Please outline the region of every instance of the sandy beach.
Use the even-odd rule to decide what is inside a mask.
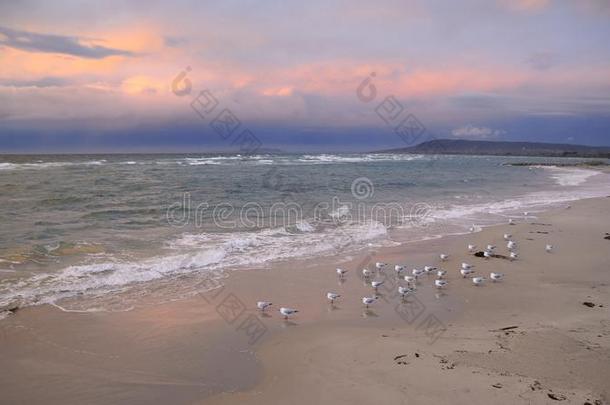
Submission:
[[[65,313],[51,306],[26,307],[0,322],[0,402],[8,404],[102,403],[249,404],[275,403],[396,404],[418,403],[487,404],[491,402],[535,404],[557,403],[608,403],[610,396],[610,249],[606,231],[610,233],[610,198],[581,200],[566,208],[557,209],[506,225],[487,227],[480,232],[361,252],[340,264],[332,258],[282,263],[267,270],[235,271],[222,281],[222,286],[198,297],[125,312]],[[429,264],[447,269],[449,285],[441,291],[433,287],[434,276],[422,276],[416,294],[403,302],[395,292],[398,282],[392,266],[403,262],[409,269]],[[373,292],[361,278],[361,269],[378,261],[389,262],[379,300],[366,311],[360,299]],[[497,254],[507,255],[503,233],[510,233],[519,244],[519,259],[513,262],[500,258],[485,259],[468,254],[466,244],[498,245]],[[458,275],[461,262],[473,263],[477,275],[489,277],[491,270],[506,274],[504,281],[477,286]],[[298,308],[300,312],[286,322],[277,311],[279,306]],[[263,315],[254,308],[258,299],[272,300],[274,308]],[[327,290],[342,294],[333,307],[325,299]],[[350,270],[343,281],[337,280],[336,266]],[[440,264],[440,252],[450,254],[449,260]],[[544,251],[547,244],[555,246],[551,254]]]

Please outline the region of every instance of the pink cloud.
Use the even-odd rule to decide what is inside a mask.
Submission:
[[[550,5],[551,1],[549,0],[501,0],[501,4],[506,7],[513,10],[518,11],[526,12],[537,11],[544,9]]]

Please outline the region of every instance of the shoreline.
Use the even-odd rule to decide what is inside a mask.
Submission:
[[[373,218],[359,218],[354,222],[363,226],[351,232],[365,232],[371,229],[366,220],[375,225],[385,226],[385,236],[371,236],[354,241],[340,237],[346,234],[339,229],[327,235],[333,239],[330,244],[312,255],[304,250],[297,253],[281,251],[272,260],[271,266],[283,266],[293,261],[304,261],[317,260],[321,257],[334,257],[333,249],[354,254],[370,245],[389,246],[468,234],[467,228],[472,224],[477,228],[499,225],[510,217],[518,219],[522,210],[534,213],[548,211],[580,200],[604,195],[606,190],[602,191],[595,188],[606,184],[599,180],[590,182],[589,178],[608,174],[608,171],[596,167],[589,170],[579,167],[573,167],[574,173],[560,172],[570,168],[541,166],[540,169],[555,169],[559,171],[556,175],[548,175],[553,183],[548,190],[538,191],[531,191],[525,194],[502,198],[486,203],[461,204],[461,200],[449,201],[442,205],[434,207],[422,202],[424,212],[422,218],[404,219],[406,226],[384,225]],[[46,304],[62,295],[59,290],[68,292],[67,300],[80,301],[79,294],[89,293],[71,285],[59,285],[50,284],[49,292],[57,297],[45,296],[45,287],[41,285],[26,285],[23,291],[17,291],[13,298],[0,304],[0,309],[22,309],[29,306],[36,306],[38,300]],[[224,267],[218,267],[212,262],[211,273],[221,272],[227,274],[244,269],[264,269],[270,266],[266,258],[257,256],[254,250],[251,254],[240,258],[234,257],[235,262]],[[178,250],[174,251],[169,250],[157,256],[152,249],[149,255],[140,253],[133,261],[117,262],[126,266],[153,266],[167,257],[193,254],[196,251]],[[51,271],[38,274],[33,271],[32,276],[47,274],[52,278],[75,266],[91,267],[85,271],[94,274],[102,265],[112,265],[112,257],[105,262],[76,262],[77,256],[72,257],[66,256],[61,266]],[[576,195],[572,191],[556,188],[560,186],[579,186],[585,184],[586,188],[579,189]],[[242,233],[236,232],[234,237],[249,238],[259,236],[255,232],[251,234],[246,231]],[[31,288],[42,287],[42,294],[33,298]],[[149,281],[154,285],[164,283],[164,278],[154,278]],[[10,276],[22,277],[17,270],[6,270]],[[180,244],[183,235],[177,235],[172,243]],[[334,246],[333,243],[348,243],[352,246]],[[222,243],[211,248],[224,250]],[[305,243],[316,243],[315,239],[305,239]],[[266,243],[274,242],[272,238],[267,238]],[[231,251],[224,251],[227,256],[232,255]],[[408,214],[408,208],[400,207]],[[294,244],[294,248],[298,249],[300,245]],[[312,245],[316,250],[321,246]],[[28,280],[26,271],[24,280]],[[431,220],[431,223],[420,223]],[[232,242],[242,242],[238,239]],[[25,262],[20,264],[29,265]]]
[[[0,387],[17,403],[26,393],[22,384],[38,377],[40,390],[53,387],[58,402],[70,396],[69,380],[77,376],[90,384],[93,379],[101,385],[75,392],[88,398],[94,392],[101,395],[111,386],[113,395],[105,401],[151,402],[150,396],[140,389],[130,392],[116,375],[157,395],[171,395],[176,403],[191,403],[207,397],[203,403],[260,403],[280,400],[303,404],[316,384],[325,386],[323,401],[367,403],[366,386],[376,397],[394,403],[433,394],[427,381],[411,382],[412,374],[393,376],[393,372],[411,367],[421,359],[423,374],[430,378],[449,378],[447,385],[460,392],[458,398],[471,401],[473,394],[480,395],[480,404],[494,399],[545,403],[549,388],[569,398],[608,399],[608,393],[594,376],[588,389],[563,388],[563,377],[544,378],[549,369],[531,371],[544,377],[528,376],[545,388],[532,390],[523,398],[517,391],[524,388],[522,373],[501,347],[539,339],[555,339],[581,353],[580,340],[572,337],[563,343],[560,336],[575,328],[590,328],[591,314],[608,316],[608,273],[597,274],[610,260],[607,253],[593,249],[585,260],[596,264],[591,271],[602,281],[594,288],[593,309],[576,302],[558,313],[556,292],[545,302],[540,302],[528,283],[513,285],[513,277],[525,272],[530,283],[540,275],[535,263],[549,259],[561,268],[577,259],[564,244],[563,227],[583,229],[583,214],[589,228],[601,228],[609,224],[591,222],[588,211],[606,219],[610,211],[607,197],[576,201],[570,209],[554,209],[540,215],[550,226],[527,224],[491,226],[473,234],[457,235],[360,252],[343,264],[350,272],[345,282],[338,285],[333,257],[305,261],[303,268],[290,268],[288,263],[265,270],[233,271],[221,287],[197,298],[121,313],[66,313],[47,306],[24,308],[0,323],[0,355],[10,366],[0,374]],[[420,318],[409,322],[395,310],[397,302],[388,290],[388,300],[364,313],[359,298],[372,292],[357,276],[362,264],[382,260],[393,264],[407,262],[409,268],[437,263],[438,252],[445,251],[452,256],[447,264],[450,284],[443,296],[438,298],[429,278],[416,295],[428,314],[433,314],[448,330],[431,344],[418,326]],[[488,266],[483,259],[464,255],[465,241],[488,241],[503,246],[497,238],[507,229],[519,239],[534,239],[540,251],[527,252],[521,241],[522,258],[513,263],[495,259],[490,261],[507,276],[506,282],[477,288],[456,277],[456,264],[465,259],[478,266]],[[278,319],[277,308],[261,320],[267,329],[264,335],[253,344],[240,326],[248,316],[260,314],[251,307],[259,299],[271,299],[279,305],[293,306],[302,310],[291,322]],[[462,392],[454,367],[469,370],[467,380],[481,384],[491,377],[481,370],[493,369],[481,347],[500,357],[509,375],[493,374],[502,388],[481,386],[481,391]],[[610,323],[601,324],[592,331],[578,333],[593,342],[587,350],[609,360]],[[232,294],[245,306],[240,320],[225,321],[216,308]],[[344,296],[331,310],[324,299],[326,290],[336,290]],[[585,356],[583,361],[594,368],[598,376],[610,376],[610,369]],[[558,251],[547,255],[541,247],[549,237],[559,238]],[[335,369],[325,361],[334,358],[337,349],[341,354],[336,366],[347,367],[352,360],[361,366],[356,372],[351,367]],[[500,339],[488,331],[514,325],[519,327]],[[45,396],[34,388],[26,392],[30,403],[39,403]],[[573,274],[561,272],[570,281],[559,290],[573,294]],[[303,357],[312,350],[324,353],[300,367]],[[104,366],[93,371],[84,368],[100,356]],[[603,247],[608,243],[601,234],[594,237],[590,244]],[[452,402],[443,389],[437,399],[442,403]],[[34,372],[23,364],[37,364],[44,371]],[[362,382],[354,387],[342,372]],[[66,383],[48,385],[50,375]],[[465,353],[450,351],[456,341]],[[378,369],[388,380],[380,380],[372,370]],[[328,366],[334,373],[319,381]],[[538,313],[522,313],[535,304]],[[379,362],[378,351],[391,360]],[[408,357],[392,360],[404,350]],[[287,384],[286,392],[277,381]],[[514,306],[509,311],[500,304]],[[287,396],[298,384],[301,388]],[[441,371],[455,376],[437,375]],[[480,340],[482,347],[471,345]],[[45,403],[54,403],[52,395]]]

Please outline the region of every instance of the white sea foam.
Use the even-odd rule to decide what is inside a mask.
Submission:
[[[68,166],[85,165],[94,165],[96,166],[105,164],[107,160],[92,160],[94,161],[72,162],[44,162],[40,161],[35,163],[16,163],[4,162],[0,163],[0,170],[29,170],[57,168]]]
[[[571,188],[539,191],[498,201],[494,201],[472,204],[457,204],[438,206],[431,210],[431,216],[435,222],[442,222],[465,226],[481,221],[487,225],[498,223],[498,219],[510,216],[517,217],[522,216],[523,211],[538,212],[570,202],[587,198],[602,197],[610,194],[610,175],[591,170],[575,169],[579,172],[583,170],[588,173],[579,173],[567,172],[561,180],[563,186],[581,186],[577,189]],[[586,183],[591,177],[598,174],[603,174],[604,178],[600,177],[600,182]]]
[[[393,161],[408,161],[425,159],[424,155],[393,154],[376,154],[354,155],[345,155],[324,154],[320,155],[304,155],[297,161],[308,163],[349,163],[370,162]]]
[[[136,261],[123,261],[107,256],[98,257],[99,262],[70,266],[58,272],[41,274],[18,280],[5,280],[0,283],[0,305],[17,300],[25,305],[48,304],[72,297],[87,297],[94,298],[114,293],[122,293],[135,286],[183,275],[198,275],[205,277],[218,274],[230,268],[242,268],[246,266],[262,266],[275,261],[341,251],[387,236],[387,229],[381,223],[346,224],[339,227],[327,226],[316,232],[313,225],[303,222],[296,225],[302,233],[292,233],[283,228],[269,229],[254,232],[214,233],[186,233],[167,243],[167,254]]]
[[[315,228],[310,222],[306,221],[301,221],[296,224],[297,231],[298,230],[301,232],[314,232],[315,230]]]
[[[601,172],[594,170],[580,168],[549,166],[534,166],[537,167],[542,168],[551,172],[551,176],[558,185],[563,186],[577,186],[587,181],[591,177],[600,174]]]

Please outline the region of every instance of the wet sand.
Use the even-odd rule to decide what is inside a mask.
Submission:
[[[67,313],[48,306],[26,308],[0,322],[0,387],[3,403],[192,403],[215,404],[252,403],[486,403],[584,403],[607,402],[610,397],[610,240],[603,239],[610,230],[610,198],[577,201],[568,209],[557,209],[516,224],[486,228],[481,232],[362,252],[346,261],[324,258],[274,266],[268,270],[234,271],[220,288],[191,299],[120,313]],[[447,269],[449,285],[443,292],[433,287],[434,276],[423,276],[415,296],[402,302],[395,292],[398,281],[392,266],[396,263],[406,264],[409,269],[429,264]],[[389,262],[380,300],[367,311],[359,300],[373,291],[361,278],[360,269],[377,261]],[[499,254],[508,254],[502,234],[510,232],[519,244],[519,259],[514,262],[497,258],[486,260],[467,253],[466,244],[497,244]],[[506,280],[477,287],[457,273],[463,260],[475,265],[476,275],[489,276],[490,271],[504,272]],[[258,298],[274,301],[273,310],[263,316],[252,307]],[[287,322],[276,312],[279,305],[298,308],[300,312]],[[324,300],[327,290],[343,294],[334,307]],[[339,282],[334,269],[339,266],[351,270],[343,282]],[[437,256],[442,252],[451,255],[442,265]],[[544,251],[546,243],[556,246],[552,254]]]

